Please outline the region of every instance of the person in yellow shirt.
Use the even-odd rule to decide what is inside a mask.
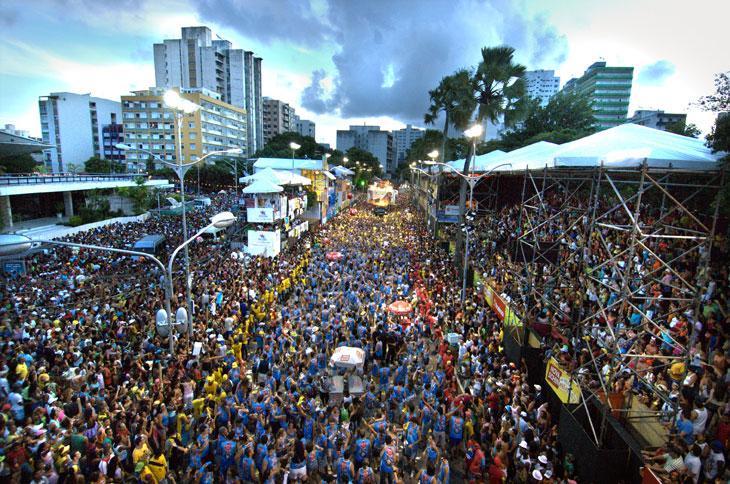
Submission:
[[[216,392],[218,387],[218,383],[215,381],[215,377],[213,375],[209,376],[208,376],[207,380],[204,386],[204,390],[206,394],[206,395],[211,396],[215,395]]]
[[[144,464],[148,462],[151,452],[147,444],[147,438],[145,435],[141,435],[132,453],[133,462],[136,466],[140,462]]]
[[[194,416],[195,419],[200,419],[202,415],[204,406],[205,404],[205,398],[198,398],[200,399],[195,399],[192,401]]]
[[[16,365],[15,372],[18,376],[19,380],[24,381],[27,377],[28,373],[28,369],[24,358],[21,357],[18,361],[18,364]]]
[[[156,483],[160,483],[166,477],[167,473],[167,464],[166,459],[163,453],[163,449],[161,448],[156,451],[155,455],[151,458],[149,460],[147,467],[150,471],[154,477]]]

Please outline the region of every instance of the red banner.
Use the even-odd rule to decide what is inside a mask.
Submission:
[[[493,308],[499,317],[500,321],[504,321],[505,316],[506,306],[504,302],[500,296],[495,293],[493,295],[493,301],[494,303]]]

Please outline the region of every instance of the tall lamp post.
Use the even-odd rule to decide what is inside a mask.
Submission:
[[[151,260],[161,269],[166,281],[164,285],[165,295],[165,316],[164,320],[160,316],[160,312],[158,312],[157,322],[162,324],[163,320],[167,325],[169,342],[169,351],[171,358],[174,353],[174,344],[172,326],[174,319],[171,310],[171,298],[174,291],[172,272],[172,268],[175,257],[181,248],[185,247],[192,241],[206,230],[212,227],[225,228],[233,224],[236,218],[231,212],[221,212],[211,218],[211,222],[192,237],[176,248],[171,257],[167,268],[159,259],[152,255],[144,252],[78,243],[40,239],[32,239],[22,235],[6,235],[0,236],[0,255],[17,255],[28,251],[35,245],[52,245],[110,252],[146,258]],[[186,314],[183,319],[188,326],[192,324],[191,320]],[[188,331],[189,341],[190,341],[192,331]],[[177,318],[179,324],[181,319]]]
[[[184,188],[184,178],[189,169],[194,165],[204,162],[208,158],[216,155],[227,154],[239,154],[243,151],[239,148],[235,148],[210,152],[194,162],[186,164],[182,164],[182,160],[179,155],[177,158],[178,163],[171,163],[161,158],[150,151],[136,148],[119,142],[116,147],[122,150],[134,150],[143,152],[149,154],[158,162],[175,169],[177,175],[179,179],[182,204],[183,240],[187,240],[186,210],[186,206]],[[189,265],[189,254],[186,246],[185,253],[186,293],[187,308],[189,317],[192,318],[193,311],[190,282]],[[180,127],[178,124],[178,148],[180,148]],[[189,100],[181,100],[191,104]],[[176,93],[173,91],[168,91],[168,93]],[[179,154],[181,149],[178,149]]]
[[[434,150],[428,153],[428,155],[432,162],[439,156],[439,151],[434,149]],[[427,213],[426,217],[427,223],[427,227],[430,223],[430,204],[427,203],[426,207]],[[440,180],[437,176],[436,181],[436,185],[435,190],[434,197],[438,197],[439,185]],[[435,216],[434,227],[438,217],[438,200],[436,200],[436,212]],[[440,171],[441,167],[439,167],[439,175]]]
[[[474,188],[481,178],[490,174],[496,169],[505,166],[511,166],[511,163],[504,163],[496,165],[480,175],[475,177],[472,168],[471,175],[463,173],[444,163],[432,161],[425,163],[429,165],[440,165],[445,167],[447,171],[457,175],[465,179],[469,186],[470,191],[469,200],[470,209],[473,205],[473,194]],[[466,288],[467,272],[470,249],[470,232],[466,230],[466,238],[464,262],[463,269],[462,280],[461,304],[463,308],[465,302]],[[467,228],[465,223],[465,226],[460,228],[463,230]]]
[[[301,145],[297,144],[296,142],[292,141],[289,145],[292,151],[292,165],[291,169],[294,170],[294,163],[295,151],[301,148]]]

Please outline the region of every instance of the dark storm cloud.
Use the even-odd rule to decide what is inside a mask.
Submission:
[[[229,27],[238,31],[241,35],[267,43],[276,40],[290,41],[308,46],[315,46],[320,44],[332,33],[324,18],[319,18],[313,9],[312,2],[307,0],[199,0],[193,3],[202,19],[215,21],[219,25]]]
[[[652,64],[645,66],[639,73],[637,77],[637,81],[644,85],[653,86],[661,86],[664,82],[667,79],[673,75],[675,71],[675,65],[666,60],[660,60]]]
[[[442,78],[459,68],[473,66],[480,60],[480,49],[485,46],[510,45],[517,49],[516,59],[530,68],[557,68],[567,57],[567,42],[542,14],[528,16],[523,2],[504,0],[458,0],[446,2],[435,0],[415,2],[409,0],[329,1],[325,19],[316,17],[307,2],[254,2],[226,0],[205,0],[199,10],[203,19],[235,27],[241,35],[268,41],[279,39],[321,48],[336,47],[332,59],[335,69],[331,74],[332,92],[324,87],[325,71],[320,67],[311,73],[311,85],[302,91],[301,102],[303,107],[318,114],[333,113],[345,118],[355,117],[388,116],[404,121],[421,123],[429,103],[428,90],[434,88]]]

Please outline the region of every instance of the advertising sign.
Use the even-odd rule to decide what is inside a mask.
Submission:
[[[459,205],[445,205],[439,210],[438,217],[439,222],[446,223],[454,223],[458,222],[459,209]]]
[[[3,266],[3,271],[6,273],[11,273],[24,274],[26,271],[25,261],[21,260],[13,260],[9,261],[4,261]]]
[[[248,231],[248,250],[251,255],[263,255],[267,257],[274,257],[278,255],[281,249],[280,232],[278,231]]]
[[[249,222],[260,223],[270,223],[274,221],[274,208],[247,208],[247,219]]]
[[[579,386],[575,381],[571,381],[570,375],[564,370],[560,366],[554,358],[551,358],[547,365],[545,379],[552,389],[563,403],[579,403],[581,392]]]

